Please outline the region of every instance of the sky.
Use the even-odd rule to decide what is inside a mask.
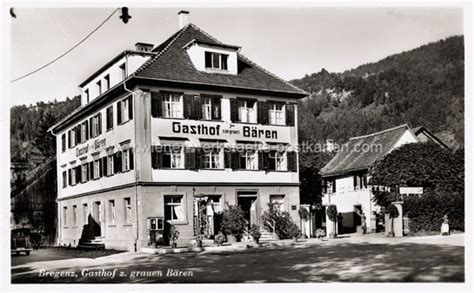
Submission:
[[[461,8],[440,7],[436,8],[362,8],[307,7],[301,8],[194,8],[188,8],[190,21],[224,43],[242,46],[241,53],[271,72],[287,80],[298,78],[325,69],[331,72],[341,72],[369,62],[375,62],[389,55],[409,50],[450,36],[463,34],[463,12]],[[125,49],[133,49],[136,42],[159,44],[179,29],[177,12],[183,8],[138,8],[130,7],[129,12],[133,18],[125,25],[117,13],[89,39],[56,63],[22,80],[11,84],[11,101],[14,105],[35,103],[39,101],[63,100],[67,97],[72,97],[80,93],[78,85],[99,68]],[[11,22],[11,79],[21,76],[49,62],[72,47],[99,25],[115,8],[21,8],[15,8],[16,17]]]

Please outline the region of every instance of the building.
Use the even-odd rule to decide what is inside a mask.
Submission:
[[[418,138],[406,124],[379,132],[357,137],[351,138],[328,164],[321,169],[320,173],[326,185],[326,189],[323,193],[322,206],[336,205],[338,212],[341,213],[340,218],[336,227],[338,234],[356,232],[360,227],[361,223],[362,213],[366,216],[367,231],[371,231],[376,228],[372,213],[381,211],[372,200],[373,195],[372,190],[376,188],[389,188],[381,186],[368,186],[368,170],[376,161],[381,159],[396,148],[408,143],[415,143],[420,142]],[[326,225],[328,234],[332,232],[333,225]],[[330,223],[326,215],[325,223]]]
[[[297,99],[305,97],[306,93],[265,70],[239,53],[240,47],[222,43],[187,21],[188,13],[181,11],[179,15],[180,29],[159,46],[137,42],[135,50],[127,50],[117,56],[80,84],[83,104],[77,109],[49,130],[57,137],[58,219],[58,244],[76,246],[82,241],[95,237],[94,242],[101,242],[108,248],[133,250],[149,246],[164,233],[167,223],[175,225],[180,233],[177,245],[187,245],[198,235],[212,236],[217,233],[216,215],[229,205],[241,205],[249,223],[260,224],[260,216],[270,202],[278,202],[298,223],[299,193],[298,156],[293,148],[297,143]],[[201,221],[204,214],[207,222],[204,233]]]
[[[419,126],[412,129],[413,132],[417,137],[420,142],[433,142],[437,144],[443,148],[448,150],[452,149],[449,146],[423,126]]]

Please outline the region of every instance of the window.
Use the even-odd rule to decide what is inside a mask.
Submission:
[[[82,143],[86,141],[87,141],[88,137],[88,123],[89,122],[85,121],[81,124],[81,143]]]
[[[88,223],[88,205],[89,204],[85,203],[83,205],[83,223],[86,224]]]
[[[85,98],[87,103],[89,103],[89,89],[86,89],[84,92]]]
[[[61,146],[62,152],[65,152],[66,150],[66,134],[62,134],[61,139]]]
[[[238,103],[238,110],[239,120],[240,122],[255,123],[257,122],[256,107],[256,101],[250,100],[239,100]]]
[[[73,205],[72,209],[73,211],[73,226],[76,226],[77,224],[77,205]]]
[[[174,145],[175,146],[165,146],[164,149],[162,156],[162,167],[167,168],[184,168],[183,151],[183,147]]]
[[[97,89],[98,95],[101,95],[102,93],[102,86],[101,81],[99,81],[95,84],[97,85]]]
[[[106,171],[107,169],[107,174],[105,175],[110,176],[114,174],[114,157],[115,156],[111,155],[107,157],[107,166]]]
[[[216,97],[210,97],[202,96],[202,118],[205,120],[221,119],[221,101],[220,97],[214,96]]]
[[[101,134],[101,113],[99,113],[97,114],[91,118],[91,122],[92,126],[91,131],[91,137],[95,137]]]
[[[285,125],[285,119],[284,104],[282,103],[269,103],[269,120],[270,124],[279,125]]]
[[[109,219],[111,223],[116,223],[116,213],[115,204],[115,200],[109,200],[109,213],[110,217]]]
[[[126,65],[124,62],[123,64],[119,66],[121,73],[122,80],[126,79],[127,76],[126,71]]]
[[[106,75],[104,78],[105,82],[105,89],[106,91],[110,89],[110,75]]]
[[[101,168],[100,164],[101,160],[95,160],[93,164],[93,171],[92,175],[93,179],[99,179],[100,175]]]
[[[129,151],[131,150],[125,150],[124,152],[123,150],[122,161],[122,171],[125,172],[130,170],[130,166],[129,161],[130,163]]]
[[[227,54],[221,54],[219,53],[205,51],[205,67],[207,68],[216,69],[227,70],[228,68],[227,64],[228,56]]]
[[[132,221],[132,211],[131,202],[131,198],[127,197],[128,198],[124,198],[125,218],[125,222],[127,222],[128,223]]]
[[[67,173],[68,172],[64,171],[62,173],[62,187],[65,188],[67,187]]]
[[[355,175],[353,176],[353,180],[354,190],[359,190],[367,187],[367,174],[363,174],[359,175]]]
[[[164,195],[165,220],[171,220],[169,221],[178,220],[184,220],[184,215],[182,202],[183,196],[170,196]]]
[[[255,170],[258,168],[257,163],[257,152],[255,151],[247,151],[240,154],[240,168],[243,169],[251,170]]]
[[[113,105],[106,109],[106,129],[107,131],[113,128]]]
[[[73,186],[77,184],[76,179],[76,168],[72,168],[70,169],[71,173],[71,185]]]
[[[88,164],[86,163],[81,166],[81,183],[83,183],[87,182],[88,176]]]
[[[222,211],[222,209],[220,203],[221,195],[208,195],[208,205],[210,204],[214,213],[218,213]],[[209,213],[210,212],[206,213],[209,214]]]
[[[220,149],[214,149],[204,153],[203,158],[203,167],[209,169],[218,169],[222,168],[221,159],[221,153]]]
[[[67,207],[63,207],[63,226],[67,226],[68,225],[67,218]]]
[[[269,153],[269,159],[268,164],[269,170],[283,171],[287,170],[286,162],[285,158],[285,154],[282,152],[281,152],[274,151]]]
[[[133,113],[132,96],[130,96],[126,98],[117,102],[117,124],[121,124],[133,119]]]
[[[76,142],[75,138],[76,138],[75,128],[73,128],[68,131],[70,147],[71,148],[76,146]]]
[[[166,118],[183,118],[183,95],[180,93],[167,93],[164,97],[164,108],[163,106],[164,111],[163,116]]]

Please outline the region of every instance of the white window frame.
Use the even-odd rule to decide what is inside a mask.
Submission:
[[[240,122],[249,123],[257,123],[257,104],[255,101],[243,100],[238,100],[238,112],[239,120]],[[253,107],[249,107],[249,102],[253,103]]]
[[[212,120],[212,98],[210,97],[203,97],[204,100],[202,104],[203,109],[202,110],[203,116],[201,117],[205,120]]]
[[[130,100],[128,96],[127,98],[123,99],[120,104],[121,110],[120,108],[121,112],[122,119],[121,124],[122,124],[129,121],[130,119],[129,114],[129,110],[131,99]]]
[[[132,220],[132,213],[131,198],[129,197],[125,198],[124,199],[125,217],[125,222],[130,223]]]
[[[286,124],[285,105],[280,103],[270,103],[269,108],[269,123],[273,125],[284,125]],[[281,106],[281,110],[277,108]]]
[[[286,154],[287,153],[275,151],[277,152],[272,152],[269,154],[269,158],[275,162],[275,171],[287,171],[287,163]]]
[[[74,167],[70,169],[71,171],[71,185],[73,185],[73,186],[77,184],[76,172],[76,168]]]
[[[166,94],[163,100],[163,117],[166,118],[183,118],[183,94],[179,93],[166,93]]]
[[[184,199],[184,195],[166,195],[163,197],[165,213],[163,214],[166,215],[166,209],[168,208],[173,209],[173,207],[177,206],[181,207],[181,214],[182,218],[173,218],[174,212],[173,214],[173,210],[170,210],[171,219],[166,219],[165,217],[165,220],[170,220],[168,221],[175,222],[183,221],[185,220],[185,216],[184,203],[183,205]],[[168,199],[169,197],[170,201],[171,202],[166,202],[167,197]]]
[[[258,154],[256,150],[252,150],[248,151],[245,151],[242,155],[245,159],[245,170],[258,170]]]
[[[223,169],[223,159],[222,150],[220,149],[212,149],[205,152],[204,152],[203,156],[203,160],[204,168],[207,169]]]
[[[93,167],[94,171],[93,169],[93,178],[94,180],[99,179],[100,169],[100,160],[94,160]]]
[[[129,149],[122,151],[122,172],[125,172],[130,170],[130,154],[129,156],[130,149]]]
[[[107,176],[111,176],[114,175],[114,157],[113,155],[109,155],[108,157],[107,155]]]
[[[116,222],[116,212],[115,199],[114,201],[113,199],[108,201],[109,205],[110,216],[110,220],[111,224],[115,224]]]
[[[74,127],[72,130],[71,128],[68,132],[69,138],[71,142],[71,148],[76,146],[75,135]]]
[[[169,155],[170,157],[170,167],[166,167],[164,168],[180,169],[184,168],[184,147],[182,146],[172,145],[166,148],[165,147],[163,154],[165,155]]]

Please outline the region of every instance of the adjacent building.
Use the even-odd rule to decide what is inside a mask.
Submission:
[[[106,248],[134,250],[149,246],[163,234],[167,224],[175,225],[180,233],[177,245],[189,245],[190,240],[203,233],[209,237],[217,233],[216,216],[229,205],[240,205],[244,211],[248,222],[261,225],[261,215],[270,202],[278,203],[298,224],[299,194],[298,155],[295,147],[298,141],[296,100],[305,97],[306,93],[272,74],[242,55],[239,46],[222,43],[192,24],[187,24],[188,12],[179,12],[181,28],[159,46],[137,42],[135,50],[127,50],[117,56],[80,84],[82,95],[81,106],[50,129],[57,139],[58,213],[58,241],[60,245],[76,246],[81,241],[90,240],[104,244]],[[206,223],[205,229],[201,226],[204,218]]]

